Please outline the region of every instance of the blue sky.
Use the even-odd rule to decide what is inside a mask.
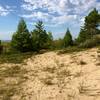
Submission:
[[[47,31],[51,31],[52,32],[54,37],[57,38],[62,37],[65,33],[67,28],[69,28],[70,29],[73,36],[75,37],[79,33],[80,27],[81,26],[84,24],[84,18],[95,6],[100,12],[100,0],[0,0],[0,39],[3,40],[7,40],[11,39],[13,32],[15,32],[18,24],[18,22],[22,16],[24,18],[27,24],[29,30],[31,31],[34,27],[35,22],[39,21],[37,20],[41,20],[44,22],[45,28]]]

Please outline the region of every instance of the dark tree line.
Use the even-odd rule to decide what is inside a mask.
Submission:
[[[44,25],[42,21],[38,21],[35,26],[35,30],[34,28],[33,31],[29,32],[28,28],[27,27],[26,23],[23,18],[20,20],[17,28],[17,31],[13,34],[11,44],[12,48],[21,52],[36,51],[38,52],[43,49],[49,49],[62,48],[66,48],[70,46],[76,45],[79,46],[79,45],[85,43],[83,44],[88,44],[90,45],[93,41],[96,42],[97,40],[97,38],[95,39],[92,38],[95,36],[96,36],[100,34],[100,28],[99,30],[100,24],[100,15],[96,9],[93,9],[85,18],[84,26],[81,27],[80,32],[76,40],[73,40],[70,30],[68,28],[67,30],[64,37],[62,39],[56,40],[53,39],[52,32],[48,32],[44,29]],[[99,37],[99,41],[98,43],[100,42],[100,38]],[[90,41],[89,39],[93,39],[93,40]],[[89,42],[86,42],[87,41]]]
[[[42,21],[38,21],[35,26],[35,29],[31,32],[28,31],[27,26],[24,20],[25,19],[21,19],[18,25],[17,31],[14,33],[12,39],[11,44],[13,48],[22,52],[34,51],[38,51],[37,52],[43,49],[47,49],[51,48],[52,43],[53,39],[52,33],[50,32],[46,32],[46,29],[45,31],[43,23]]]

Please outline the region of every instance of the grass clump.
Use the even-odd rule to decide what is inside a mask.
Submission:
[[[58,77],[60,76],[61,77],[66,77],[71,76],[71,72],[69,70],[65,69],[63,70],[61,70],[61,71],[57,73]]]
[[[76,47],[78,46],[75,47],[74,45],[73,47],[69,47],[59,51],[58,54],[59,55],[60,54],[71,53],[78,52],[86,50],[87,49],[81,48]]]
[[[22,67],[22,66],[17,65],[13,64],[15,65],[7,66],[6,65],[0,66],[0,100],[13,100],[11,99],[13,96],[17,96],[16,95],[20,97],[20,94],[22,89],[21,85],[22,87],[22,83],[26,81],[26,79],[24,75],[26,75],[24,74],[28,72],[23,68]]]
[[[15,77],[23,75],[23,74],[27,71],[23,69],[22,70],[20,66],[11,66],[13,67],[8,67],[4,70],[0,70],[0,76],[5,77]]]
[[[53,77],[47,76],[49,77],[45,77],[47,78],[42,79],[42,83],[48,86],[51,85],[55,84],[53,82]]]
[[[98,36],[94,36],[90,39],[88,39],[84,42],[79,45],[79,47],[84,48],[91,48],[99,45],[100,43],[100,36],[96,35]]]
[[[100,62],[99,62],[95,64],[97,65],[95,66],[100,66]]]
[[[0,63],[13,63],[18,64],[23,62],[23,60],[31,57],[33,53],[29,52],[27,53],[17,53],[13,54],[15,53],[9,54],[1,54],[0,57]]]
[[[56,69],[55,67],[49,68],[51,67],[47,67],[42,70],[50,73],[54,73]]]
[[[82,60],[78,63],[81,65],[85,65],[88,64],[84,61]]]

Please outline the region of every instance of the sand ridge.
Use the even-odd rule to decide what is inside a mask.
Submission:
[[[100,100],[100,58],[100,54],[96,48],[94,48],[88,50],[76,53],[68,54],[63,54],[59,55],[55,52],[48,52],[46,53],[33,56],[32,57],[25,60],[23,65],[17,65],[22,67],[21,68],[26,70],[25,74],[24,72],[22,79],[24,77],[26,80],[21,83],[21,91],[20,96],[12,96],[11,100]],[[7,67],[9,65],[8,63]]]

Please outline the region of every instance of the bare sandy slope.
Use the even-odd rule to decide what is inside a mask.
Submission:
[[[14,65],[11,66],[11,64],[4,64],[0,65],[0,68],[3,69],[7,67],[18,66],[22,68],[16,72],[16,76],[14,77],[5,77],[5,81],[4,79],[3,81],[1,77],[2,82],[1,81],[0,87],[5,87],[5,85],[6,84],[8,84],[6,87],[8,90],[8,92],[2,93],[3,95],[1,95],[1,100],[96,100],[100,100],[100,51],[97,49],[90,49],[90,50],[79,52],[78,53],[66,54],[57,55],[57,53],[55,52],[49,52],[44,54],[36,55],[24,61],[24,64]],[[8,85],[10,84],[11,89],[13,87],[15,90],[9,92]],[[15,93],[11,95],[10,92],[13,93],[11,92]],[[6,96],[6,99],[4,99],[4,97],[2,96]],[[4,81],[6,83],[4,84],[3,83]]]

